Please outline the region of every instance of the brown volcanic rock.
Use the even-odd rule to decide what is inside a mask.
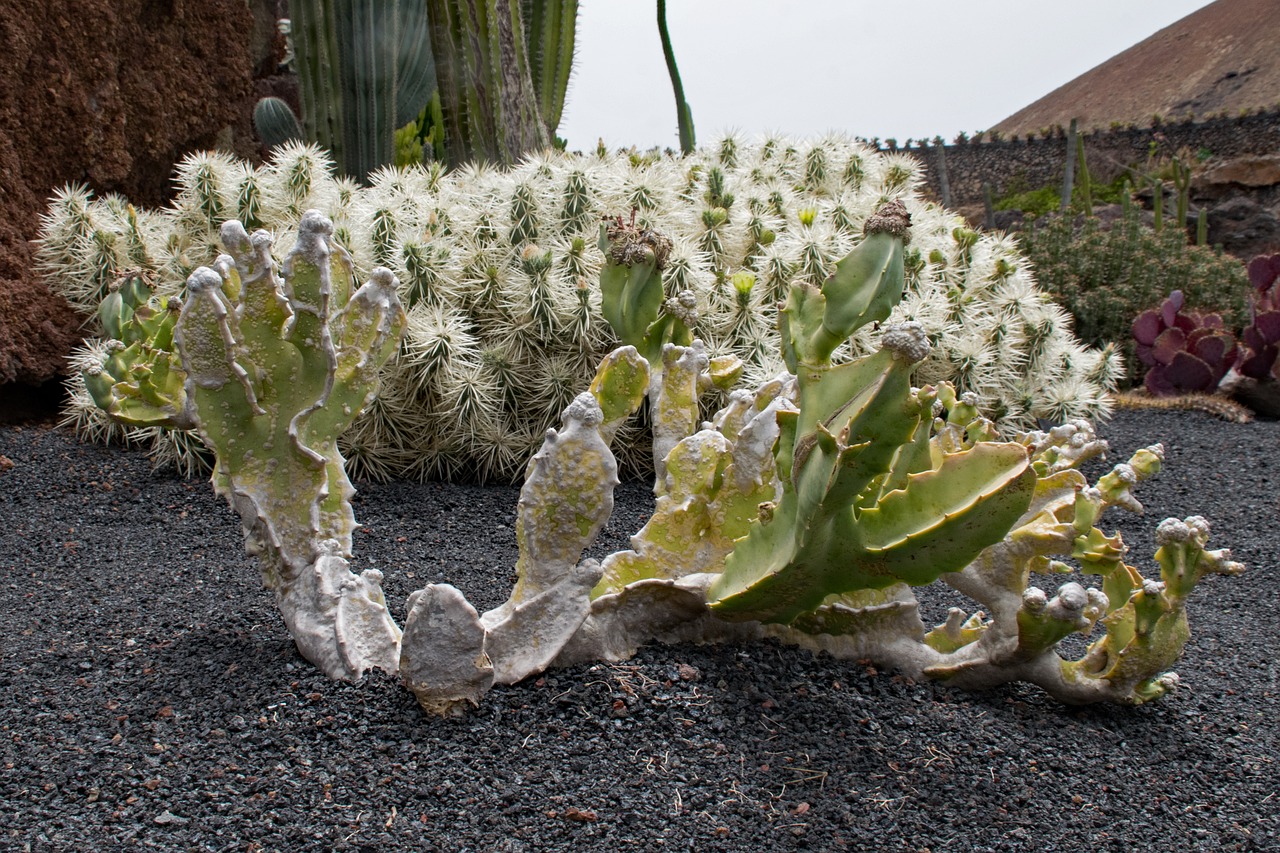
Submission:
[[[40,383],[58,374],[83,322],[60,298],[53,298],[32,267],[32,246],[48,196],[65,183],[85,182],[97,193],[120,192],[139,205],[160,205],[169,196],[172,165],[188,151],[220,145],[244,156],[254,155],[250,125],[253,102],[253,69],[262,62],[252,54],[270,42],[260,32],[271,16],[255,15],[243,0],[0,0],[0,172],[5,176],[0,188],[0,382]]]
[[[1067,126],[1073,117],[1079,119],[1081,129],[1106,128],[1113,122],[1147,127],[1155,115],[1174,118],[1192,114],[1199,117],[1272,107],[1280,102],[1280,5],[1276,0],[1218,0],[1180,20],[1057,89],[997,124],[993,129],[1007,136],[1032,134],[1044,127]]]
[[[1235,184],[1245,187],[1268,187],[1280,184],[1280,153],[1265,155],[1246,155],[1207,167],[1195,180],[1198,185]]]

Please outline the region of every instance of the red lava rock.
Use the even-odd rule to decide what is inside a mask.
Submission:
[[[258,156],[251,128],[255,67],[273,74],[274,1],[210,0],[184,3],[158,3],[147,0],[51,0],[34,4],[16,0],[0,0],[0,27],[6,60],[0,64],[0,174],[5,175],[0,201],[0,383],[39,384],[65,372],[65,357],[81,336],[84,319],[51,292],[34,267],[32,245],[50,194],[68,183],[87,183],[96,194],[119,192],[138,205],[159,206],[168,200],[174,163],[193,150],[230,146],[238,156]]]

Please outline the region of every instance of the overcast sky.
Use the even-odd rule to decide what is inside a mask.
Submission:
[[[730,127],[754,135],[774,130],[807,137],[833,129],[868,138],[946,138],[987,128],[1082,73],[1203,6],[1210,0],[905,0],[668,0],[668,25],[699,141],[708,141]],[[575,71],[558,135],[568,140],[570,149],[588,149],[602,136],[609,145],[678,146],[674,102],[657,33],[655,0],[580,0]]]

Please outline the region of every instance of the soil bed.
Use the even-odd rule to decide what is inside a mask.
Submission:
[[[77,444],[66,432],[45,426],[0,427],[0,687],[0,846],[10,850],[387,851],[398,850],[525,851],[598,847],[645,850],[1280,850],[1280,743],[1277,738],[1277,483],[1271,481],[1280,423],[1227,424],[1200,413],[1122,412],[1102,428],[1116,462],[1156,439],[1168,447],[1165,472],[1138,490],[1148,516],[1109,514],[1102,528],[1122,530],[1139,568],[1151,575],[1154,525],[1165,516],[1205,515],[1213,525],[1213,542],[1250,566],[1242,578],[1209,578],[1191,601],[1192,639],[1181,665],[1182,691],[1140,708],[1067,708],[1025,685],[973,695],[770,643],[736,647],[650,647],[625,664],[574,667],[489,693],[480,709],[456,721],[426,717],[392,677],[376,674],[357,684],[330,683],[298,657],[242,545],[238,519],[204,482],[154,470],[141,452]],[[358,483],[356,568],[378,567],[398,620],[408,593],[428,582],[454,582],[481,610],[505,599],[513,579],[515,487]],[[621,548],[652,505],[645,486],[627,484],[600,550]],[[940,618],[947,603],[930,591],[925,614]]]

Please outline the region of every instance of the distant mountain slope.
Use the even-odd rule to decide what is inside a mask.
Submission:
[[[1171,25],[1066,84],[1000,122],[992,129],[1006,136],[1025,135],[1056,125],[1067,126],[1072,118],[1079,118],[1081,129],[1106,128],[1113,122],[1149,126],[1154,115],[1179,119],[1190,113],[1200,116],[1280,105],[1280,0],[1218,0]]]

